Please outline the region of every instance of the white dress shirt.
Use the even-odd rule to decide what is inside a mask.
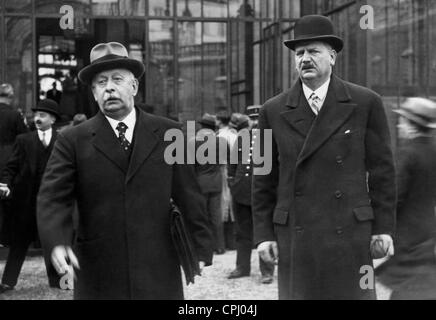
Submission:
[[[37,130],[38,136],[40,140],[43,144],[43,145],[48,146],[50,143],[52,136],[52,128],[50,128],[44,131],[40,130]],[[43,139],[45,140],[45,144],[44,145]]]
[[[307,86],[303,83],[302,84],[304,94],[309,105],[315,114],[319,114],[318,113],[323,105],[327,94],[330,81],[330,77],[326,82],[317,89],[314,91]],[[311,97],[313,93],[320,99],[319,108],[319,110],[314,109],[312,105]]]
[[[116,129],[119,123],[122,122],[127,125],[127,129],[125,134],[125,138],[130,142],[128,143],[132,143],[133,137],[133,133],[136,122],[136,110],[133,108],[131,112],[127,116],[124,120],[120,121],[113,119],[109,117],[105,116],[112,128],[115,133],[116,137],[119,137],[119,131]]]

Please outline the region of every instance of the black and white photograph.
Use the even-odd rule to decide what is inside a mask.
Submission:
[[[264,302],[282,300],[436,300],[436,0],[0,0],[0,300],[174,300],[167,311],[171,318],[264,318]]]

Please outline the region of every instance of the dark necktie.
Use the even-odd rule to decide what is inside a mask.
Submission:
[[[130,155],[130,142],[126,139],[125,135],[126,131],[128,128],[126,124],[122,122],[119,122],[119,123],[116,128],[116,129],[119,133],[118,139],[122,147],[126,154]]]

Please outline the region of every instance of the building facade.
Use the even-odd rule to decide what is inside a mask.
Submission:
[[[436,41],[436,1],[416,0],[303,0],[67,0],[63,1],[41,0],[0,0],[0,81],[13,83],[17,93],[16,106],[28,110],[55,85],[63,94],[60,111],[69,116],[82,112],[91,117],[97,110],[89,89],[77,82],[76,72],[89,63],[89,50],[98,42],[119,41],[128,48],[130,56],[143,62],[146,67],[146,75],[141,81],[137,102],[152,106],[155,113],[183,121],[197,119],[205,112],[214,113],[221,109],[243,112],[248,104],[261,104],[270,97],[290,87],[296,79],[293,52],[283,46],[283,40],[292,38],[294,21],[302,15],[316,13],[330,16],[345,41],[345,48],[339,57],[335,72],[345,79],[370,87],[382,95],[388,109],[396,108],[404,96],[417,95],[431,97],[436,95],[436,55],[432,54]],[[367,29],[360,26],[366,4],[373,9],[374,24]],[[71,11],[63,11],[66,5],[73,9],[73,29],[63,29],[59,21]],[[392,127],[396,122],[392,116]]]

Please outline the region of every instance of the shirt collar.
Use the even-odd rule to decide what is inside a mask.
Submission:
[[[37,129],[39,130],[37,130],[38,132],[38,134],[41,138],[43,134],[43,132],[46,132],[45,133],[46,136],[50,136],[52,133],[52,128],[50,128],[44,131]]]
[[[117,132],[116,128],[120,122],[122,122],[127,125],[128,129],[129,131],[129,129],[133,130],[135,126],[136,122],[136,111],[134,107],[131,112],[121,121],[113,119],[105,115],[106,118],[115,132]]]
[[[328,91],[328,89],[330,82],[330,78],[328,78],[328,80],[322,85],[319,88],[314,91],[302,82],[303,91],[305,96],[308,101],[311,96],[313,92],[314,92],[318,98],[322,101],[324,101]]]

